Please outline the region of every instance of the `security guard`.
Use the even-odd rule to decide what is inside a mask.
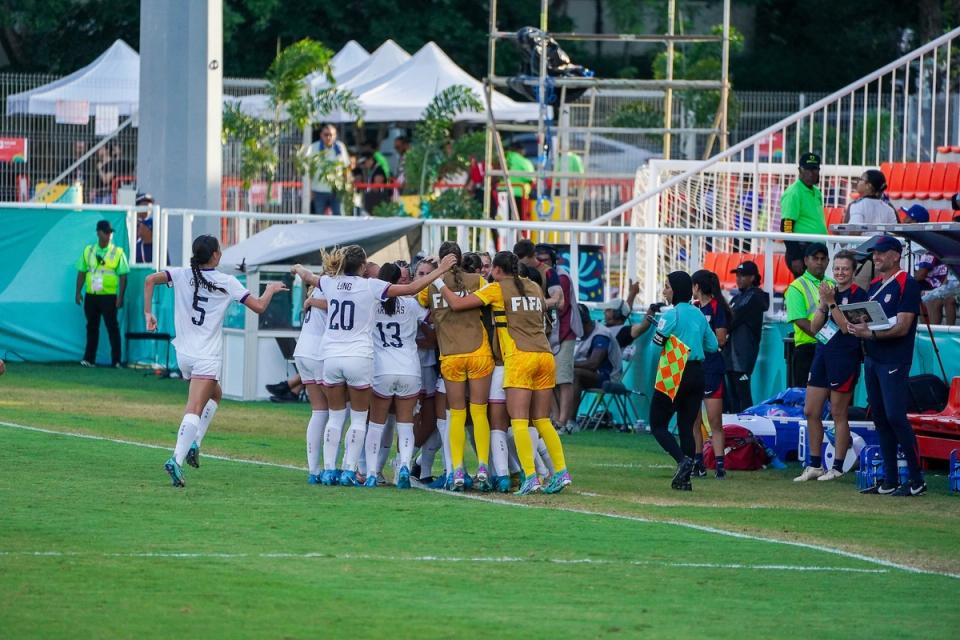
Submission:
[[[111,344],[111,365],[119,368],[121,360],[121,344],[118,320],[118,310],[122,307],[129,267],[124,251],[110,242],[113,230],[109,221],[101,219],[96,226],[98,242],[86,246],[76,264],[77,272],[75,301],[77,305],[81,305],[81,289],[85,287],[86,295],[83,305],[86,318],[86,346],[81,365],[94,368],[99,338],[100,318],[103,317]]]
[[[814,337],[817,332],[812,329],[811,321],[820,303],[819,288],[825,277],[826,268],[829,260],[827,247],[822,243],[810,243],[805,247],[804,258],[805,272],[789,285],[784,295],[788,321],[794,324],[794,349],[791,361],[788,365],[791,387],[806,387],[818,340]],[[835,285],[832,280],[826,279],[830,284]]]

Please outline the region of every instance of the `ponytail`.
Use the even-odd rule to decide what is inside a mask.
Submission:
[[[446,255],[451,254],[455,255],[457,259],[457,263],[452,267],[451,271],[457,291],[462,291],[466,288],[462,278],[462,271],[460,264],[463,259],[463,255],[459,246],[455,242],[447,241],[442,243],[438,251],[438,258],[442,260]]]
[[[209,263],[215,252],[219,251],[219,244],[216,238],[210,235],[202,235],[195,239],[192,246],[192,255],[190,259],[190,266],[193,277],[194,287],[194,306],[199,302],[199,291],[201,287],[210,292],[217,291],[225,294],[226,290],[207,280],[203,274],[201,266]]]
[[[521,293],[524,291],[523,283],[519,274],[519,259],[517,255],[508,251],[501,251],[495,255],[492,262],[492,266],[497,267],[507,274],[511,275],[516,286]]]
[[[383,280],[391,284],[395,284],[399,281],[401,274],[401,268],[392,263],[387,263],[380,268],[379,279]],[[387,315],[392,316],[396,313],[397,297],[391,297],[381,303],[381,307]]]
[[[344,275],[352,276],[361,274],[362,267],[366,261],[366,255],[363,249],[358,245],[350,245],[342,248],[338,246],[328,253],[321,252],[323,265],[325,274],[332,277]]]

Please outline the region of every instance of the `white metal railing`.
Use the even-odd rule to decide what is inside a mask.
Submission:
[[[743,163],[795,165],[800,154],[809,151],[820,153],[823,165],[876,166],[883,162],[914,162],[935,159],[938,145],[960,145],[960,79],[957,57],[952,51],[953,42],[960,34],[959,27],[854,82],[722,152],[656,185],[594,220],[594,224],[620,223],[632,210],[688,180],[696,180],[699,174],[719,163],[731,161]]]

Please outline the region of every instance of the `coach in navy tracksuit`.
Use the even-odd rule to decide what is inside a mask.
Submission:
[[[919,496],[927,491],[921,470],[916,438],[907,417],[908,380],[912,362],[918,314],[920,310],[920,286],[912,277],[900,268],[902,245],[897,239],[889,236],[876,238],[872,251],[875,270],[878,276],[872,282],[868,292],[868,299],[878,301],[889,319],[896,321],[892,328],[884,330],[871,330],[866,323],[849,325],[851,334],[864,339],[865,353],[864,376],[868,398],[880,443],[884,464],[884,481],[882,485],[865,491],[884,495]],[[910,476],[909,484],[898,486],[897,447],[898,443],[906,459]]]

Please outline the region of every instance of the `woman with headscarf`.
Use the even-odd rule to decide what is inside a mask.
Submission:
[[[684,272],[676,271],[669,274],[663,290],[666,301],[674,306],[665,311],[658,322],[653,342],[662,348],[656,375],[655,390],[650,409],[650,424],[652,433],[662,448],[674,458],[678,465],[671,484],[674,490],[692,491],[690,480],[694,467],[695,443],[693,430],[703,397],[705,384],[703,364],[706,354],[718,352],[718,341],[702,312],[690,303],[693,293],[691,276]],[[680,443],[668,431],[673,414],[677,414],[677,427]]]

